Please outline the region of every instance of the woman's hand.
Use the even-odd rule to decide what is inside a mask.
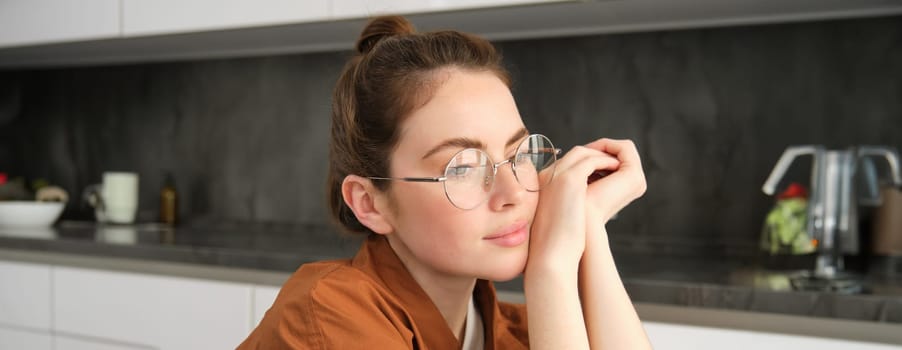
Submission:
[[[558,160],[552,181],[540,192],[531,232],[527,270],[538,265],[542,268],[565,269],[575,271],[585,248],[586,234],[586,212],[591,208],[586,206],[587,200],[587,179],[596,169],[615,169],[621,164],[617,159],[598,150],[577,145]]]
[[[628,140],[601,139],[584,146],[594,151],[604,154],[618,166],[598,170],[611,171],[608,175],[589,184],[586,193],[586,246],[580,264],[578,279],[581,305],[588,337],[591,348],[604,349],[651,349],[651,345],[620,278],[607,239],[607,233],[604,226],[608,220],[629,203],[644,194],[647,186],[638,153],[634,144]]]
[[[616,140],[603,138],[586,145],[584,147],[603,154],[617,163],[618,167],[598,169],[613,170],[610,174],[588,185],[587,196],[586,219],[592,221],[598,220],[602,223],[609,221],[613,216],[627,205],[644,194],[647,188],[645,177],[638,152],[633,142],[629,140]]]
[[[530,234],[529,250],[524,279],[524,292],[527,302],[530,347],[534,349],[589,349],[589,340],[579,294],[579,278],[580,262],[587,248],[587,178],[598,169],[616,168],[620,163],[614,158],[594,149],[577,146],[561,158],[556,165],[553,180],[541,190]]]

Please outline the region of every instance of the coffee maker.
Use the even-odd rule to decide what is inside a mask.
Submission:
[[[829,150],[820,145],[789,146],[777,162],[762,188],[764,194],[773,195],[786,172],[797,157],[808,155],[813,157],[807,213],[806,230],[809,236],[818,241],[814,269],[790,279],[796,288],[853,292],[860,290],[861,286],[853,275],[844,271],[843,254],[858,254],[860,250],[858,227],[858,206],[862,204],[876,205],[880,203],[877,169],[873,161],[877,158],[886,159],[892,184],[897,187],[902,184],[898,152],[892,148],[877,146],[858,146],[840,150]]]

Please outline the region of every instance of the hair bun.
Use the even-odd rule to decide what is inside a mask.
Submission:
[[[405,18],[401,16],[381,16],[373,19],[369,22],[361,34],[356,44],[356,49],[359,54],[365,54],[371,51],[379,42],[388,37],[402,35],[414,34],[416,31],[413,25]]]

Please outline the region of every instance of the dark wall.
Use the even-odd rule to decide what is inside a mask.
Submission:
[[[563,149],[601,137],[635,139],[642,155],[649,184],[649,192],[610,224],[611,238],[622,248],[655,252],[717,252],[730,255],[753,254],[763,218],[772,201],[759,189],[785,146],[796,144],[824,144],[834,148],[869,143],[902,148],[902,17],[885,18],[516,41],[498,43],[513,74],[518,105],[528,128],[546,134]],[[154,64],[0,72],[0,171],[46,178],[67,188],[76,198],[86,185],[98,182],[104,170],[130,170],[141,174],[141,216],[153,219],[164,172],[173,172],[179,191],[182,217],[191,221],[327,223],[323,202],[331,89],[349,53],[342,52]],[[85,209],[72,203],[66,215],[76,216]]]

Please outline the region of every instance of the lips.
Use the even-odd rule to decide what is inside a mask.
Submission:
[[[526,241],[528,237],[528,221],[524,220],[519,220],[505,227],[483,238],[483,239],[492,243],[506,247],[511,247],[519,245]]]

